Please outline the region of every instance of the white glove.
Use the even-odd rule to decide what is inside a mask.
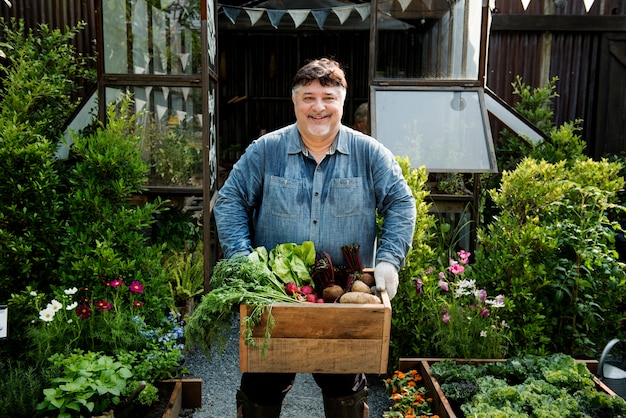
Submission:
[[[389,262],[381,261],[375,268],[374,272],[374,276],[376,284],[376,288],[379,292],[382,291],[387,291],[390,301],[396,295],[399,282],[398,273],[395,266]]]

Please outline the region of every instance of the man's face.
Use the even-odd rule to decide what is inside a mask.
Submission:
[[[324,87],[316,80],[309,85],[299,87],[292,98],[298,127],[301,134],[306,137],[315,137],[319,140],[327,139],[330,137],[334,138],[339,130],[342,118],[345,95],[345,90],[340,87]]]

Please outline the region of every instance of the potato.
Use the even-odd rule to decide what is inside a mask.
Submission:
[[[338,285],[335,285],[327,287],[323,290],[323,294],[322,296],[324,300],[324,302],[328,303],[332,303],[337,301],[337,300],[344,292],[342,287]]]
[[[367,284],[360,280],[356,280],[352,283],[351,288],[351,292],[357,292],[370,293],[371,291],[370,286],[367,285]]]
[[[343,294],[339,300],[340,303],[359,304],[378,304],[382,303],[381,299],[377,296],[370,293],[356,292],[348,292]]]
[[[372,287],[375,285],[375,279],[372,273],[362,273],[361,276],[361,280],[367,285],[371,288]]]

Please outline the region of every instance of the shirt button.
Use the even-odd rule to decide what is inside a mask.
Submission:
[[[314,195],[315,196],[317,197],[319,194],[319,192],[315,192]]]
[[[313,223],[314,225],[317,224],[317,220],[313,220]]]

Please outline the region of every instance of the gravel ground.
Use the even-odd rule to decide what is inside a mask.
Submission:
[[[189,371],[189,377],[202,378],[202,407],[193,413],[193,418],[236,418],[236,410],[235,393],[239,386],[241,375],[239,368],[239,317],[234,315],[229,340],[225,350],[220,353],[214,352],[209,360],[200,350],[193,350],[185,355],[185,365]],[[281,417],[286,418],[324,418],[321,392],[310,374],[298,374],[294,386],[284,399]],[[368,385],[369,391],[368,404],[370,408],[369,418],[381,417],[384,411],[388,410],[390,405],[382,383],[384,376],[378,375],[368,375]]]

